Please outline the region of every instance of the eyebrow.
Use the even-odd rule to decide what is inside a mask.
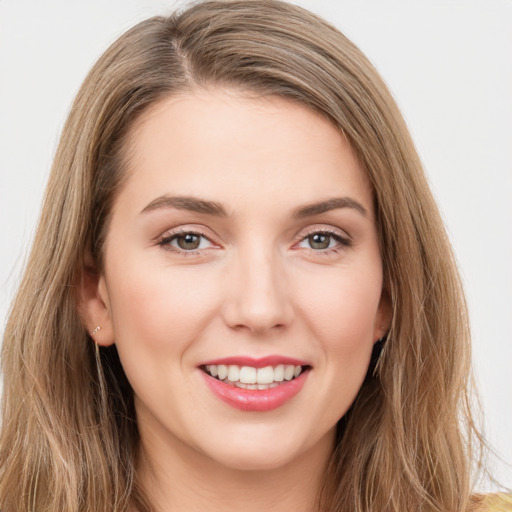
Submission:
[[[223,206],[219,202],[205,200],[190,196],[175,196],[163,195],[150,202],[142,211],[141,213],[145,213],[162,208],[174,208],[220,217],[227,217],[228,215]]]
[[[219,217],[229,217],[228,213],[221,203],[197,198],[192,196],[175,196],[163,195],[150,202],[140,213],[147,213],[162,208],[174,208]],[[292,218],[296,219],[300,219],[324,213],[335,209],[348,208],[354,209],[366,217],[367,211],[361,203],[349,197],[340,197],[338,198],[333,198],[299,207],[292,212]]]
[[[335,209],[348,208],[354,209],[366,217],[367,211],[361,203],[349,197],[340,197],[338,198],[333,198],[301,207],[297,209],[292,213],[292,217],[296,219],[300,219],[324,213]]]

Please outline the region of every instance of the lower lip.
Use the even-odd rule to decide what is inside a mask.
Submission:
[[[278,386],[269,389],[259,390],[245,389],[230,385],[210,376],[201,370],[202,375],[210,389],[218,398],[233,407],[243,411],[262,412],[273,410],[283,405],[297,395],[302,388],[309,373],[309,369],[302,373],[296,378],[290,381],[284,381]]]

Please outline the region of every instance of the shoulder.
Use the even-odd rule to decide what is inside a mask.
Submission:
[[[502,493],[496,494],[488,495],[484,497],[478,510],[482,512],[512,512],[512,494],[507,494]]]

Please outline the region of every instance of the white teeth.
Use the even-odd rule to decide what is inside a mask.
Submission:
[[[274,381],[278,382],[282,382],[284,379],[284,365],[280,364],[281,365],[276,366],[274,370]]]
[[[248,366],[228,365],[205,365],[206,372],[224,382],[237,385],[237,387],[248,389],[267,389],[270,387],[275,387],[285,380],[288,381],[298,377],[302,372],[302,366],[287,365],[279,364],[274,367],[270,366],[262,368],[257,368]]]
[[[219,380],[223,380],[227,377],[228,369],[226,365],[218,365],[217,368],[217,372],[218,372],[217,376]]]
[[[269,384],[273,382],[274,380],[274,371],[273,367],[269,366],[263,368],[259,368],[257,371],[257,377],[256,379],[257,383],[262,385],[265,384]]]
[[[286,365],[284,368],[284,379],[288,381],[292,379],[294,375],[294,373],[295,367],[292,365]]]
[[[240,370],[240,372],[239,377],[241,382],[248,384],[255,384],[257,380],[257,372],[256,368],[251,367],[247,366],[243,366]]]
[[[229,365],[228,368],[228,372],[227,377],[229,381],[234,382],[239,381],[240,379],[240,367],[235,365]]]

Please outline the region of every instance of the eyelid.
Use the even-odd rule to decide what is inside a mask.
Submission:
[[[190,234],[196,235],[208,240],[213,247],[209,247],[208,249],[213,248],[218,248],[219,244],[212,240],[213,237],[202,228],[194,225],[188,226],[179,226],[179,227],[167,230],[155,240],[156,244],[160,246],[165,250],[178,254],[188,256],[200,256],[206,249],[183,250],[170,245],[170,241],[181,235]]]
[[[181,226],[167,230],[155,240],[156,244],[171,252],[188,256],[197,256],[203,253],[206,249],[183,250],[170,245],[170,241],[181,235],[187,234],[191,234],[203,237],[211,243],[213,247],[208,247],[208,249],[213,248],[218,248],[221,246],[214,241],[212,236],[208,233],[202,227],[194,225],[188,226]],[[313,252],[319,254],[339,250],[340,246],[344,248],[352,246],[352,237],[345,231],[333,226],[318,225],[314,225],[301,232],[294,243],[294,248],[299,243],[305,240],[310,236],[314,234],[323,234],[328,235],[338,240],[339,246],[335,248],[317,249],[309,249]]]
[[[324,234],[332,237],[338,241],[338,246],[336,247],[322,249],[302,248],[310,251],[316,254],[327,254],[331,252],[337,252],[340,250],[348,248],[352,246],[353,240],[351,236],[345,231],[332,226],[318,225],[308,227],[305,231],[302,231],[295,242],[294,247],[305,240],[310,236],[314,234]]]
[[[317,233],[334,235],[348,242],[352,242],[352,237],[345,231],[335,227],[331,226],[319,225],[311,226],[306,229],[306,230],[301,232],[297,239],[298,243],[309,236]]]

